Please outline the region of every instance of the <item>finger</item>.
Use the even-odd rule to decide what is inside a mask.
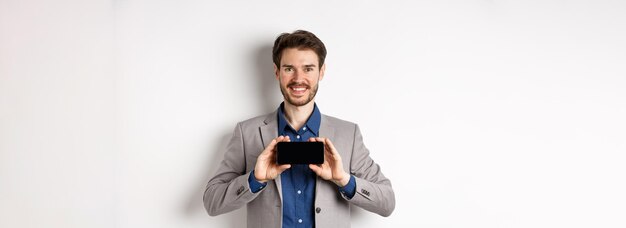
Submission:
[[[309,164],[309,168],[315,173],[319,176],[321,174],[322,168],[317,165],[313,164]]]
[[[331,152],[333,152],[332,150],[333,148],[328,145],[327,141],[329,141],[329,139],[327,138],[320,138],[321,142],[324,144],[325,152],[329,154],[330,155],[334,154]]]
[[[275,147],[278,142],[283,142],[285,140],[285,136],[280,136],[274,139],[275,141],[275,143],[270,143],[270,146],[272,146],[272,149]]]
[[[324,142],[327,147],[334,153],[336,153],[336,150],[333,144],[330,139],[326,138]]]
[[[329,148],[333,156],[337,156],[339,159],[340,157],[336,149],[332,143],[330,139],[327,138],[325,141],[325,143]]]
[[[264,151],[260,154],[260,156],[265,155],[266,155],[272,151],[280,138],[280,137],[273,139],[268,145]]]
[[[291,168],[291,165],[289,164],[284,164],[286,165],[282,165],[278,167],[278,172],[279,174],[286,170],[287,169]]]
[[[279,136],[271,141],[269,145],[267,146],[265,151],[261,154],[267,156],[273,156],[271,155],[275,152],[277,143],[283,141],[285,137],[283,136]]]

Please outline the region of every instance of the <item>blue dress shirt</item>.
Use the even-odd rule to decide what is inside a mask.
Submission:
[[[280,176],[281,180],[283,200],[283,227],[295,227],[310,228],[314,227],[315,205],[314,206],[316,178],[316,174],[306,165],[293,164],[290,169],[285,170]],[[311,137],[318,137],[321,120],[321,114],[316,104],[312,113],[304,126],[298,130],[293,129],[288,123],[283,113],[284,104],[281,104],[277,111],[278,127],[278,134],[284,136],[289,136],[292,142],[298,142],[307,141]],[[345,186],[338,189],[346,198],[351,198],[355,195],[356,186],[355,179],[351,175],[349,183]],[[259,183],[254,177],[254,171],[252,171],[249,180],[251,190],[254,194],[265,187],[266,183]]]

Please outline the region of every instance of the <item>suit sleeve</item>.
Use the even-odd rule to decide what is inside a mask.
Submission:
[[[355,176],[356,184],[356,194],[350,199],[344,196],[348,201],[355,205],[385,217],[391,215],[395,207],[395,197],[390,180],[385,177],[381,171],[380,167],[369,157],[369,150],[365,147],[359,127],[355,125],[354,142],[352,158],[350,162],[350,173]]]
[[[204,193],[203,198],[204,205],[209,215],[214,216],[229,212],[238,209],[245,205],[256,197],[260,191],[256,193],[251,192],[248,180],[251,172],[246,173],[246,165],[243,137],[241,127],[241,123],[238,123],[235,129],[232,137],[228,144],[224,157],[218,168],[217,172],[213,178],[209,180]]]

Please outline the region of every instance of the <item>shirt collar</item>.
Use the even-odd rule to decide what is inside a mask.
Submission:
[[[315,102],[313,111],[309,117],[309,118],[305,124],[306,128],[311,131],[316,135],[318,135],[321,121],[321,114]],[[294,129],[290,126],[285,118],[284,111],[283,112],[284,107],[284,103],[285,102],[281,103],[277,111],[278,127],[278,131],[279,135],[283,135],[283,133],[287,127],[290,129],[294,130],[296,132],[299,130]]]

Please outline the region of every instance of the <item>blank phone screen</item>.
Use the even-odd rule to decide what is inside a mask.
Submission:
[[[324,146],[323,142],[279,142],[277,145],[277,164],[322,164],[324,161]]]

